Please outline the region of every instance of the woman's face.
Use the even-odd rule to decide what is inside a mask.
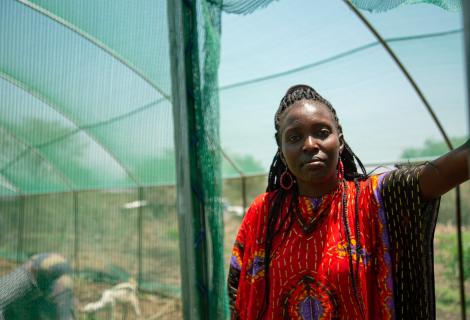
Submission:
[[[280,147],[283,159],[289,169],[296,177],[300,194],[306,195],[317,196],[335,189],[337,182],[336,171],[339,155],[342,151],[343,147],[343,139],[341,134],[339,134],[334,117],[329,108],[319,101],[305,100],[301,100],[288,107],[281,117],[279,129],[280,135]]]

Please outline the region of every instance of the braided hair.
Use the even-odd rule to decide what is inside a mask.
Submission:
[[[265,263],[264,267],[265,275],[265,288],[264,301],[259,318],[263,316],[267,308],[269,296],[269,276],[268,278],[272,241],[289,219],[287,230],[282,237],[287,235],[295,219],[293,218],[298,207],[299,201],[299,192],[296,182],[289,191],[280,187],[281,175],[288,169],[285,163],[282,161],[280,147],[280,123],[281,117],[286,110],[296,102],[302,100],[318,101],[327,107],[333,116],[338,133],[342,134],[342,129],[335,110],[329,101],[324,98],[316,91],[312,88],[306,85],[296,85],[288,89],[281,101],[274,118],[275,132],[275,137],[278,147],[278,149],[274,157],[269,171],[267,192],[273,192],[273,196],[270,206],[268,216],[268,222],[265,241]],[[344,147],[340,157],[344,167],[344,179],[339,182],[343,184],[342,210],[343,224],[346,231],[347,248],[349,261],[349,275],[351,279],[355,300],[364,315],[363,305],[359,302],[358,293],[358,266],[360,258],[356,258],[356,267],[354,271],[353,262],[353,254],[351,238],[351,232],[347,216],[346,195],[347,184],[344,180],[350,181],[354,181],[356,191],[356,195],[354,219],[354,228],[356,243],[356,254],[359,255],[361,248],[359,229],[358,208],[359,180],[363,180],[367,178],[367,173],[361,161],[354,153],[348,144],[344,140]],[[289,204],[287,214],[281,217],[282,221],[278,222],[280,218],[282,209],[289,194],[291,194],[291,200]],[[356,161],[361,170],[361,174],[357,171]]]

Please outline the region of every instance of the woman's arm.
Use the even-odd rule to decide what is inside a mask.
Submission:
[[[433,199],[442,195],[451,189],[469,179],[469,140],[466,143],[459,147],[429,163],[422,169],[419,178],[420,193],[422,198],[427,199]]]

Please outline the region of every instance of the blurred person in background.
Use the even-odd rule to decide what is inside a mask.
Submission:
[[[73,296],[73,283],[71,274],[72,270],[67,261],[61,255],[54,253],[42,253],[34,256],[26,262],[8,274],[0,278],[0,320],[69,320],[74,319]]]

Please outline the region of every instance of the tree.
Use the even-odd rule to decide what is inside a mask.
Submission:
[[[402,153],[401,158],[406,159],[438,156],[442,155],[449,151],[447,144],[443,141],[434,140],[434,139],[429,138],[424,141],[424,146],[419,148],[406,148]],[[450,139],[452,144],[454,148],[459,146],[463,144],[468,138],[464,137],[454,137]]]
[[[235,164],[245,175],[250,174],[262,174],[266,172],[262,165],[260,161],[256,160],[253,156],[249,155],[228,154],[228,156],[232,162],[236,163]],[[240,175],[236,169],[225,159],[222,162],[222,175],[225,177],[239,176]]]
[[[439,141],[432,139],[426,139],[422,148],[408,148],[403,151],[401,158],[405,159],[427,157],[437,157],[449,151],[449,149],[444,141]],[[439,222],[444,224],[449,223],[455,224],[455,192],[451,191],[444,195],[441,199],[439,214]],[[468,199],[470,194],[470,184],[467,182],[461,185],[461,198],[463,225],[470,225],[470,215],[467,213],[470,212],[470,200]],[[463,144],[468,138],[464,137],[454,137],[450,139],[454,148]]]

